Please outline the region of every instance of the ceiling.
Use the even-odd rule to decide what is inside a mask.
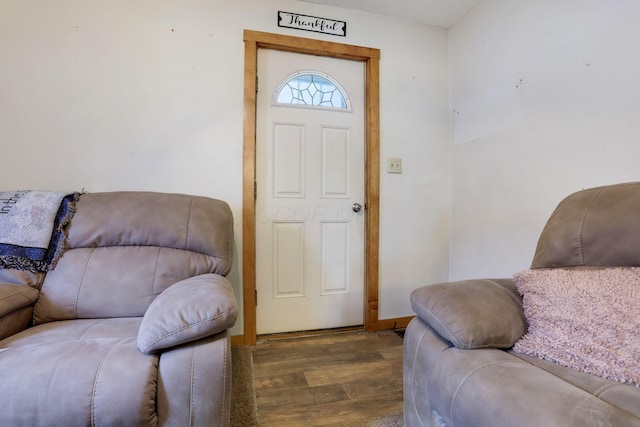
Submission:
[[[449,28],[470,11],[481,0],[301,0],[307,2],[363,11],[399,18],[415,21],[420,23],[442,27]]]

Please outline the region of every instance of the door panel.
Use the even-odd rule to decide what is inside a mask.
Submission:
[[[273,197],[304,197],[305,184],[304,180],[305,176],[304,135],[305,126],[296,124],[274,123],[273,142],[272,149],[274,164],[273,163],[274,187]]]
[[[351,207],[354,202],[364,204],[364,63],[262,49],[258,53],[259,90],[257,97],[256,177],[257,187],[256,212],[256,286],[259,300],[256,309],[258,334],[318,329],[357,325],[363,324],[364,296],[364,211],[354,212]],[[316,70],[338,81],[348,94],[351,111],[274,105],[273,95],[285,78],[299,70]]]
[[[346,198],[350,197],[350,177],[351,167],[349,159],[349,155],[351,150],[349,138],[350,134],[348,129],[323,127],[321,131],[322,133],[322,171],[321,175],[322,179],[322,198]]]
[[[273,298],[296,297],[300,297],[304,296],[304,266],[303,262],[304,240],[304,222],[273,222],[273,251],[272,255],[273,259]]]

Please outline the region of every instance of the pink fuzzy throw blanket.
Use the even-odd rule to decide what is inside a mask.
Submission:
[[[519,291],[523,296],[524,311],[529,325],[528,332],[514,345],[514,351],[555,362],[567,367],[623,383],[631,384],[640,387],[640,267],[618,267],[614,268],[601,268],[539,269],[523,271],[514,276]]]

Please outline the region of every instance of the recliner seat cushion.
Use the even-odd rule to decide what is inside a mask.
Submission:
[[[636,387],[578,371],[574,369],[562,366],[556,363],[519,353],[509,351],[509,353],[583,390],[584,390],[598,398],[635,416],[640,420],[640,387]]]
[[[156,388],[158,376],[158,356],[144,355],[137,350],[134,338],[103,338],[86,340],[71,340],[0,349],[0,421],[2,426],[37,426],[48,427],[133,425],[138,426],[153,426],[157,425],[156,402]]]
[[[70,340],[78,340],[83,339],[87,340],[105,338],[111,339],[130,338],[136,339],[142,318],[111,318],[107,319],[79,319],[49,322],[31,327],[0,341],[0,350],[12,347],[19,347],[32,346],[47,343],[52,343]]]

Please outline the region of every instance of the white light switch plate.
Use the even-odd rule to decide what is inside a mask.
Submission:
[[[391,173],[400,174],[402,173],[402,162],[401,158],[388,158],[387,167],[387,173]]]

